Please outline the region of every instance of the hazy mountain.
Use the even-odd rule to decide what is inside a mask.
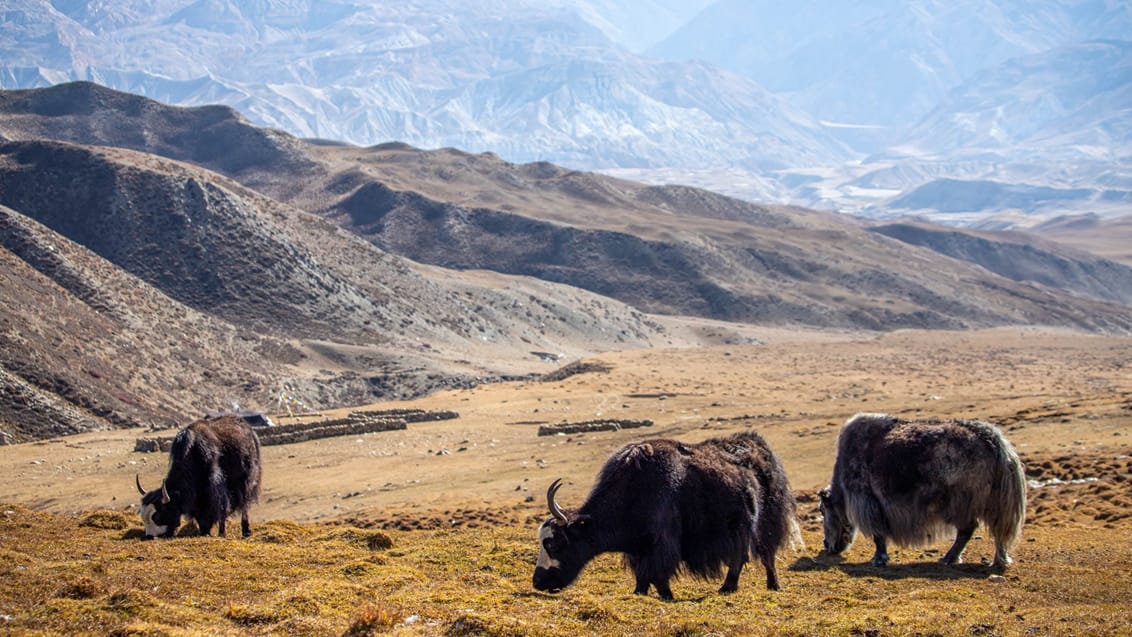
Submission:
[[[985,224],[988,214],[1019,210],[1032,216],[1032,220],[1015,217],[1027,226],[1068,211],[1100,212],[1108,216],[1122,213],[1132,201],[1132,114],[1126,106],[1132,102],[1132,42],[1096,41],[1062,47],[1040,54],[1016,58],[981,72],[952,91],[949,97],[887,152],[871,157],[859,167],[867,171],[850,182],[857,188],[889,191],[868,206],[868,213],[883,216],[908,212],[925,213],[938,221],[952,215],[968,223]]]
[[[624,0],[562,0],[566,4],[575,7],[587,21],[596,25],[612,40],[635,52],[641,52],[672,34],[705,7],[711,4],[713,0],[652,0],[628,2]]]
[[[492,152],[512,162],[549,161],[576,169],[599,170],[652,183],[685,183],[756,201],[774,201],[890,219],[912,211],[948,223],[977,224],[1004,211],[1005,200],[970,196],[988,182],[1005,191],[1077,191],[1089,194],[1023,210],[1014,222],[1030,225],[1060,214],[1119,214],[1122,192],[1132,190],[1128,146],[1126,34],[1132,31],[1132,7],[1107,0],[1002,0],[835,2],[811,0],[785,5],[757,1],[587,0],[507,0],[486,5],[437,0],[397,5],[374,0],[197,0],[9,0],[0,14],[0,88],[43,87],[79,78],[182,106],[225,104],[255,122],[297,135],[367,145],[400,140],[416,147]],[[981,205],[956,213],[931,208],[953,195]],[[1045,202],[1040,195],[1013,200]],[[929,208],[902,207],[913,201]]]
[[[42,86],[68,79],[85,79],[184,106],[221,102],[239,109],[254,121],[300,135],[368,144],[397,140],[424,147],[448,147],[495,152],[514,161],[547,160],[578,167],[657,166],[714,166],[777,167],[845,160],[851,153],[808,118],[750,80],[695,63],[663,62],[639,57],[611,41],[602,28],[625,32],[643,15],[655,13],[652,23],[669,25],[696,6],[659,2],[621,6],[608,3],[562,3],[551,5],[513,0],[484,6],[435,0],[413,4],[201,1],[129,5],[114,20],[100,3],[72,3],[58,11],[47,2],[26,1],[6,19],[17,28],[0,45],[0,88]]]
[[[955,86],[980,71],[1014,58],[1086,40],[1125,37],[1132,29],[1132,6],[1119,2],[1067,0],[962,0],[942,4],[933,0],[848,2],[809,0],[784,4],[761,0],[719,0],[648,53],[668,59],[701,59],[750,77],[772,91],[783,94],[818,118],[835,122],[890,127],[913,123],[932,109]]]
[[[1036,153],[1068,160],[1120,162],[1132,157],[1132,41],[1089,41],[1013,59],[983,71],[955,88],[927,117],[916,125],[895,149],[916,155],[950,156],[995,154],[1005,161],[1026,159]]]

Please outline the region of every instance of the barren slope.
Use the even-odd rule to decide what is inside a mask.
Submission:
[[[93,427],[179,421],[238,402],[245,407],[269,408],[285,392],[317,407],[348,404],[547,370],[546,359],[630,347],[696,342],[701,338],[690,331],[675,334],[628,306],[572,288],[482,272],[450,273],[390,256],[318,218],[269,199],[204,169],[132,151],[48,142],[0,143],[0,252],[3,256],[3,400],[5,441],[52,435]]]

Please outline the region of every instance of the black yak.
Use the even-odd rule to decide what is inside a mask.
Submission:
[[[820,492],[820,507],[824,520],[824,550],[831,555],[840,555],[852,542],[858,529],[873,539],[876,550],[871,562],[879,567],[888,563],[887,539],[901,546],[920,546],[954,534],[954,543],[940,561],[946,564],[960,563],[963,550],[981,520],[995,540],[994,568],[1003,569],[1012,562],[1009,553],[1019,539],[1025,515],[1026,486],[1022,463],[1000,430],[990,423],[974,420],[907,420],[884,414],[857,414],[842,426],[831,484]]]
[[[140,512],[144,523],[146,538],[172,537],[180,524],[183,515],[195,520],[201,535],[209,535],[213,526],[217,524],[219,536],[224,536],[226,519],[237,510],[241,513],[242,536],[250,536],[248,509],[260,497],[261,457],[259,440],[252,428],[241,417],[231,416],[197,421],[182,429],[175,437],[171,447],[169,470],[159,489],[147,492],[140,483],[140,476],[136,476],[137,487],[142,496]]]
[[[664,438],[629,444],[613,454],[605,464],[587,500],[577,510],[564,510],[555,502],[561,479],[549,485],[546,502],[552,516],[539,527],[540,552],[532,583],[537,590],[555,592],[571,584],[590,560],[605,552],[622,552],[636,579],[634,593],[646,595],[652,585],[663,600],[673,599],[669,581],[681,567],[699,578],[719,578],[725,565],[727,569],[720,593],[736,591],[741,570],[751,554],[757,555],[765,567],[767,589],[780,589],[774,557],[786,540],[799,540],[795,503],[780,461],[756,432],[737,434],[692,445]]]

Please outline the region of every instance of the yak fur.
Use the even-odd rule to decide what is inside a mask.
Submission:
[[[995,540],[994,566],[1001,570],[1011,563],[1010,552],[1019,540],[1025,516],[1026,484],[1022,463],[1002,432],[992,424],[976,420],[908,420],[885,414],[858,414],[847,421],[841,429],[831,485],[820,492],[826,552],[839,556],[852,542],[858,530],[873,539],[876,549],[872,562],[880,567],[888,563],[887,540],[906,547],[922,546],[954,535],[954,543],[940,561],[950,564],[960,562],[964,548],[981,521]]]
[[[142,492],[141,513],[146,526],[146,537],[172,537],[184,516],[195,521],[201,535],[209,535],[216,525],[220,536],[225,535],[226,519],[235,512],[241,512],[242,535],[250,536],[249,507],[259,499],[261,484],[261,456],[260,443],[254,431],[241,417],[229,416],[197,421],[182,429],[175,437],[170,450],[170,466],[161,488],[146,492],[138,481],[138,489]]]
[[[662,599],[673,599],[669,581],[681,569],[699,578],[718,578],[727,569],[721,592],[736,591],[741,570],[753,553],[765,566],[767,588],[777,590],[780,586],[775,567],[775,555],[785,543],[799,541],[795,502],[779,460],[759,434],[747,432],[690,445],[663,438],[629,444],[613,454],[604,465],[587,499],[578,509],[567,511],[558,507],[553,497],[561,481],[554,482],[547,494],[552,516],[539,528],[540,555],[533,579],[535,589],[556,592],[573,582],[587,563],[600,553],[621,552],[636,579],[635,594],[647,594],[652,585]]]

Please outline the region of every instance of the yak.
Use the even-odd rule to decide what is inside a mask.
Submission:
[[[555,499],[563,480],[555,480],[547,490],[547,505],[551,515],[539,528],[540,551],[532,582],[535,589],[554,593],[571,584],[593,557],[606,552],[621,552],[635,577],[634,593],[646,595],[653,586],[662,600],[673,599],[669,581],[681,568],[699,578],[719,578],[724,564],[727,569],[720,593],[736,591],[741,571],[751,554],[758,556],[765,568],[767,589],[780,589],[774,557],[786,541],[800,541],[795,501],[780,461],[758,433],[748,432],[688,445],[671,439],[654,439],[630,444],[610,455],[585,502],[575,510],[564,510]]]
[[[140,511],[145,527],[145,538],[172,537],[185,516],[195,521],[201,535],[210,535],[213,525],[218,526],[218,534],[224,537],[226,520],[233,512],[240,511],[242,535],[247,538],[251,534],[248,508],[259,499],[261,484],[261,449],[257,435],[245,420],[236,415],[196,421],[178,432],[171,445],[169,471],[160,488],[147,492],[141,485],[140,476],[136,476],[137,487],[142,496]]]
[[[888,564],[887,540],[901,546],[920,546],[954,534],[954,542],[940,561],[945,564],[960,563],[964,549],[981,520],[996,541],[992,568],[1005,569],[1011,562],[1010,552],[1019,539],[1025,515],[1026,485],[1023,467],[1013,447],[995,425],[977,420],[947,419],[906,420],[892,415],[861,413],[850,418],[841,428],[831,484],[819,492],[824,531],[824,552],[838,557],[851,545],[858,530],[872,538],[876,547],[871,563],[880,567]]]

